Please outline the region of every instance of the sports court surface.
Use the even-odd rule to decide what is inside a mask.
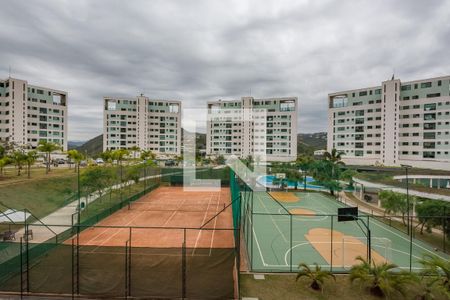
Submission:
[[[157,247],[161,248],[180,247],[184,240],[184,234],[186,234],[186,248],[230,248],[234,247],[233,231],[224,229],[233,229],[231,206],[226,208],[230,203],[230,194],[228,188],[223,188],[220,192],[208,191],[196,192],[184,191],[182,187],[160,187],[96,224],[98,227],[85,229],[79,236],[79,244],[89,246],[122,246],[132,237],[132,247]],[[113,228],[118,227],[151,227],[149,228]],[[205,224],[205,230],[197,230]],[[181,228],[192,228],[185,231]]]
[[[253,192],[253,213],[243,214],[249,261],[252,270],[257,271],[277,272],[296,271],[299,263],[304,262],[308,264],[316,263],[328,268],[332,267],[333,271],[346,271],[355,263],[355,256],[367,257],[367,246],[366,229],[360,221],[337,222],[337,208],[346,206],[333,198],[322,193],[306,192],[297,192],[288,197],[279,197],[280,195],[263,192]],[[368,222],[372,233],[372,259],[378,262],[388,261],[396,264],[403,269],[409,269],[410,249],[410,239],[408,235],[372,217],[368,217],[360,213],[365,222]],[[412,250],[412,269],[415,270],[421,267],[417,261],[425,253],[439,255],[449,260],[448,255],[433,250],[433,248],[420,241],[413,239]],[[244,200],[243,211],[250,206],[250,200]],[[253,222],[254,227],[249,226]]]
[[[229,187],[215,192],[185,192],[182,187],[159,187],[115,212],[94,225],[80,228],[80,233],[76,234],[77,228],[67,227],[67,240],[56,243],[52,241],[34,244],[31,240],[21,251],[18,243],[11,243],[11,249],[15,250],[17,255],[8,265],[10,271],[4,272],[6,280],[0,280],[0,290],[19,293],[24,290],[31,293],[77,295],[96,298],[136,297],[140,299],[179,298],[206,299],[229,299],[235,296],[235,276],[236,250],[234,244],[234,233],[231,208]]]

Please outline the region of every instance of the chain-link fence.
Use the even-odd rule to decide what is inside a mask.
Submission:
[[[339,222],[338,208],[350,207],[336,198],[321,192],[307,191],[290,192],[296,197],[296,201],[283,201],[264,191],[260,192],[253,191],[232,172],[230,185],[235,198],[239,193],[242,198],[240,213],[236,218],[241,220],[242,232],[246,247],[248,266],[251,271],[266,272],[297,272],[298,263],[312,264],[316,263],[334,272],[348,272],[353,265],[358,263],[356,257],[360,256],[378,263],[388,262],[396,264],[399,270],[420,271],[423,267],[420,262],[424,255],[434,255],[446,260],[450,259],[450,244],[449,239],[450,211],[439,216],[433,216],[383,215],[366,214],[360,211],[358,217],[351,221]]]

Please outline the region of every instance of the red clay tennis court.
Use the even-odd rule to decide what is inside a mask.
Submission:
[[[223,188],[219,191],[184,191],[182,187],[160,187],[132,203],[98,223],[96,226],[82,231],[79,236],[79,246],[124,246],[127,241],[132,241],[131,247],[147,247],[164,248],[181,247],[185,239],[187,248],[234,248],[232,217],[232,211],[230,203],[230,194],[228,188]],[[203,226],[202,230],[195,229]],[[146,228],[132,228],[134,227],[148,227]],[[131,227],[129,228],[117,228],[119,227]],[[181,228],[192,228],[185,230]]]

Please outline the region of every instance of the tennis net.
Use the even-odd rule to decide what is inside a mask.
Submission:
[[[228,203],[215,201],[214,202],[202,203],[203,204],[195,203],[174,203],[168,202],[164,203],[144,202],[139,202],[129,203],[128,210],[146,211],[170,211],[193,212],[200,212],[211,211],[216,212],[225,209]]]

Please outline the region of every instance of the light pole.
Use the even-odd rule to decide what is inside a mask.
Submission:
[[[412,248],[413,238],[412,225],[412,221],[410,217],[410,210],[409,191],[409,185],[408,170],[413,167],[409,165],[403,165],[402,163],[401,167],[405,168],[406,182],[406,186],[407,194],[406,192],[407,198],[407,208],[408,228],[408,232],[410,239],[410,246],[409,261],[410,273],[412,270]]]
[[[408,228],[407,229],[408,235],[412,235],[412,231],[411,228],[412,223],[410,217],[410,209],[409,190],[409,185],[408,170],[413,166],[401,164],[401,167],[405,169],[406,181],[406,189],[407,207],[407,217],[408,221],[407,224]]]

